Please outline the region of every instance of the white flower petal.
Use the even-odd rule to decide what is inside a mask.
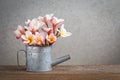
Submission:
[[[40,27],[44,25],[46,23],[42,22],[39,22],[39,25]]]
[[[29,40],[25,40],[25,41],[22,42],[24,43],[29,43],[30,41]]]
[[[53,14],[48,14],[44,16],[48,19],[46,20],[50,20],[52,18]]]
[[[39,16],[38,19],[41,20],[44,18],[41,16]]]
[[[24,36],[26,35],[22,35],[21,37],[23,40],[27,40],[28,39]]]
[[[41,26],[38,25],[34,26],[34,29],[38,30],[40,27]]]
[[[66,29],[64,27],[64,23],[61,27],[60,31],[66,32]]]
[[[65,20],[63,19],[59,19],[58,22],[63,22]]]
[[[40,34],[38,33],[40,32],[37,32],[36,31],[35,36]]]
[[[67,36],[71,36],[73,34],[69,32],[66,32],[65,34],[66,38]]]
[[[25,32],[26,36],[27,37],[33,34],[29,31],[27,31]]]
[[[19,30],[15,30],[14,33],[17,35],[15,36],[20,36],[20,34]]]
[[[64,24],[62,24],[61,28],[64,29]]]
[[[18,25],[18,30],[22,30],[24,28],[20,25]]]
[[[26,26],[24,26],[25,29],[30,30],[30,27]]]
[[[56,22],[58,19],[57,17],[53,17]]]
[[[71,36],[73,34],[71,33],[66,31],[65,27],[64,29],[64,24],[63,24],[60,29],[61,36],[64,37]]]
[[[58,19],[57,17],[53,17],[54,19],[55,24],[56,23],[63,22],[65,20],[63,19]]]
[[[25,23],[27,25],[32,21],[28,19]]]

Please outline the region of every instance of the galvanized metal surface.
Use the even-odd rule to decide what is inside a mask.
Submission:
[[[70,59],[70,55],[67,55],[63,56],[59,58],[58,58],[52,62],[52,66],[54,66],[61,63]]]
[[[26,57],[26,63],[27,61],[26,65],[27,69],[26,67],[27,71],[32,71],[39,72],[40,70],[40,72],[44,71],[42,72],[47,71],[53,70],[52,69],[51,65],[52,61],[51,57],[52,51],[52,46],[39,47],[35,46],[27,46],[26,48],[27,52]]]
[[[52,70],[52,66],[54,66],[67,60],[70,59],[70,56],[68,55],[61,57],[52,62],[52,46],[46,46],[42,47],[36,46],[26,46],[26,50],[20,50],[20,51],[24,51],[26,54],[26,69],[27,71],[38,72],[42,72],[51,71]],[[20,63],[19,65],[19,50],[17,53],[17,61],[19,67]]]

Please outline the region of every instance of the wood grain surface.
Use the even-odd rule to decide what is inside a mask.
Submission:
[[[0,80],[120,80],[120,65],[61,65],[54,67],[53,66],[53,70],[49,72],[40,72],[42,73],[34,72],[28,72],[26,71],[24,66],[18,67],[14,65],[1,65],[0,68]]]

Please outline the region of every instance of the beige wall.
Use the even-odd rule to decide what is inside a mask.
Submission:
[[[6,64],[16,64],[16,54],[17,50],[25,48],[21,41],[15,39],[15,36],[13,32],[17,27],[18,23],[23,25],[25,20],[35,18],[33,17],[37,17],[40,15],[44,16],[45,14],[50,13],[54,13],[56,17],[57,16],[65,19],[65,26],[68,30],[72,32],[74,34],[70,37],[66,38],[60,38],[53,47],[53,58],[55,58],[66,54],[70,54],[72,59],[64,63],[65,64],[76,64],[74,65],[81,64],[81,65],[88,64],[119,64],[120,62],[120,10],[120,0],[0,0],[0,63],[1,65]],[[25,60],[24,55],[21,55],[21,63],[24,64]]]

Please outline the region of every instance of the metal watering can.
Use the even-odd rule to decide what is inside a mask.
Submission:
[[[26,50],[20,50],[17,52],[17,62],[18,66],[20,66],[19,61],[19,53],[22,51],[25,53],[26,57],[26,69],[27,71],[36,72],[42,72],[51,71],[52,70],[52,66],[54,66],[67,60],[70,59],[70,55],[66,55],[57,59],[54,61],[52,61],[52,46],[46,46],[42,47],[36,46],[26,46]]]

